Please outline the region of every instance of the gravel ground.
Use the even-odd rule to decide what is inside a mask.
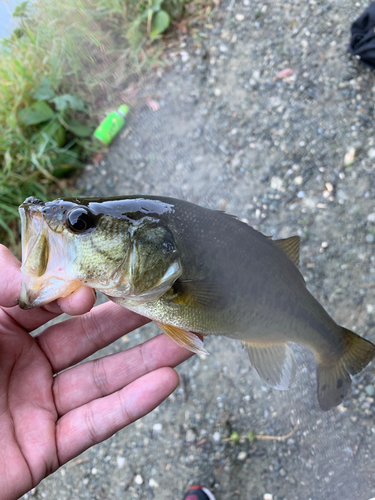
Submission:
[[[101,163],[87,166],[78,184],[86,195],[160,194],[178,197],[239,216],[266,234],[281,237],[301,235],[301,268],[310,290],[338,322],[375,342],[375,201],[374,72],[347,55],[351,23],[367,7],[367,3],[344,0],[274,0],[263,3],[231,0],[218,6],[211,24],[196,27],[195,35],[181,33],[179,43],[168,50],[165,67],[137,92],[128,124]],[[150,415],[60,469],[24,498],[73,499],[131,499],[180,500],[187,485],[198,482],[210,486],[219,500],[292,500],[297,499],[368,500],[375,495],[375,390],[374,363],[354,379],[353,390],[340,407],[325,414],[319,410],[316,395],[315,365],[311,354],[297,347],[298,370],[297,380],[287,393],[265,388],[238,343],[224,338],[209,338],[206,345],[211,357],[194,357],[179,368],[181,384],[174,394]],[[149,325],[111,345],[99,354],[116,352],[136,344],[158,333],[155,326]],[[298,428],[288,439],[248,439],[248,434],[282,436],[291,432],[298,421]],[[226,440],[235,431],[242,437],[239,442]]]

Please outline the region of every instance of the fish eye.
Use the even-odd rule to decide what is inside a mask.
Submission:
[[[77,233],[83,233],[93,227],[95,222],[94,218],[91,213],[87,210],[83,208],[76,208],[71,210],[67,216],[66,221],[67,225],[72,232]]]

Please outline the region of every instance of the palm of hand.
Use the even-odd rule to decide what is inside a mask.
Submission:
[[[20,494],[30,489],[59,467],[59,456],[56,439],[56,426],[58,414],[54,400],[53,387],[53,374],[50,363],[43,352],[25,330],[18,326],[0,336],[0,377],[3,383],[0,395],[0,442],[5,443],[0,454],[0,469],[9,485],[16,483]],[[4,317],[3,324],[11,320]],[[7,499],[7,490],[4,495]],[[1,314],[6,315],[2,310]]]
[[[76,365],[81,361],[125,334],[149,321],[110,302],[93,308],[94,296],[89,289],[82,287],[71,296],[41,308],[25,311],[14,305],[19,295],[21,277],[20,264],[5,247],[0,245],[0,274],[2,281],[0,292],[0,490],[2,500],[12,500],[18,498],[59,467],[88,448],[108,438],[114,433],[149,412],[164,400],[178,385],[178,376],[173,368],[193,354],[178,346],[162,334],[129,350]],[[38,337],[33,338],[29,333],[63,312],[80,315],[46,328]]]

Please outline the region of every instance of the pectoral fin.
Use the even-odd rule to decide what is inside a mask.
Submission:
[[[251,364],[256,370],[262,379],[275,389],[281,390],[285,390],[289,388],[295,376],[296,367],[291,347],[286,343],[252,343],[243,341],[242,344],[247,347],[248,352]]]
[[[201,280],[179,280],[174,283],[173,288],[176,296],[173,300],[174,303],[188,307],[200,309],[215,309],[220,310],[226,305],[227,299],[227,295],[225,289],[220,284]]]
[[[189,331],[186,331],[174,326],[160,323],[156,322],[157,326],[172,340],[180,346],[185,348],[197,354],[202,354],[209,355],[209,353],[204,349],[203,345],[203,341],[195,334]]]

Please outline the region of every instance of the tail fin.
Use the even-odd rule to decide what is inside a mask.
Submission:
[[[318,364],[317,371],[318,393],[318,398],[319,404],[322,410],[326,411],[340,404],[350,389],[351,383],[350,373],[352,375],[359,373],[375,356],[375,345],[359,336],[347,329],[341,327],[342,333],[346,340],[346,349],[343,355],[331,365],[322,364]]]

